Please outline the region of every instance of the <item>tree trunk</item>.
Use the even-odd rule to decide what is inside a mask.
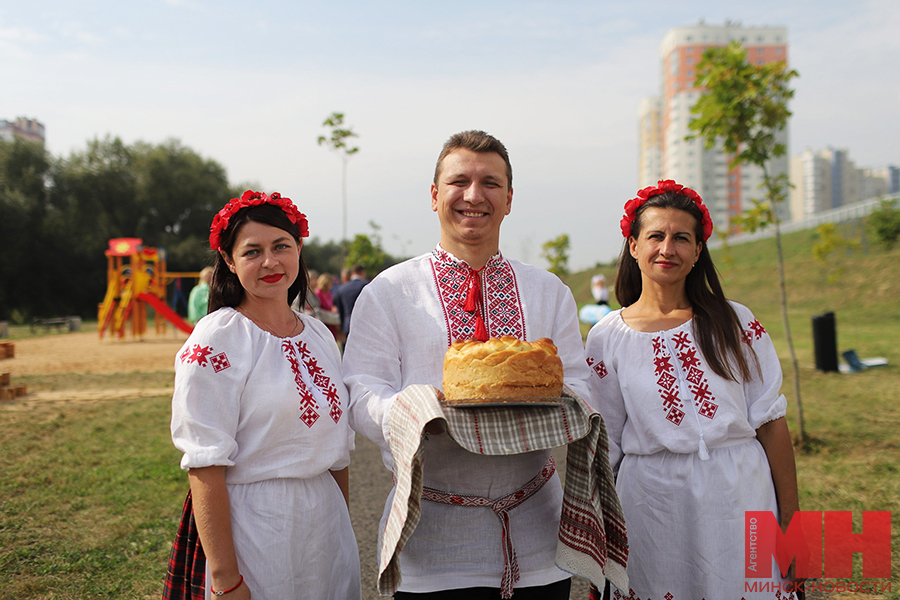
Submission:
[[[348,157],[345,152],[342,157],[342,235],[340,247],[340,260],[342,269],[346,266],[345,262],[347,242],[347,201],[346,178]]]
[[[784,329],[791,357],[793,370],[794,388],[798,413],[798,445],[802,447],[805,442],[805,430],[803,412],[800,390],[800,377],[798,363],[792,339],[788,316],[786,287],[783,254],[780,231],[780,223],[774,201],[770,197],[769,204],[774,226],[779,272],[779,278],[781,301],[781,307]],[[768,180],[768,175],[764,170],[764,175]]]

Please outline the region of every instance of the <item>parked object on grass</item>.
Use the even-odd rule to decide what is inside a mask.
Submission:
[[[887,366],[888,360],[882,357],[876,357],[864,359],[860,359],[854,349],[851,349],[842,353],[843,357],[847,363],[839,366],[840,371],[846,373],[853,373],[860,372],[872,367]]]

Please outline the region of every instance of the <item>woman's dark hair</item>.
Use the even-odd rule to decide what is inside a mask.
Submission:
[[[248,222],[252,221],[282,229],[288,233],[301,245],[299,227],[290,221],[279,207],[268,204],[262,204],[241,209],[231,217],[227,227],[222,233],[220,238],[221,250],[231,257],[238,232]],[[237,307],[244,297],[244,290],[236,274],[232,273],[220,252],[216,252],[216,257],[212,279],[210,286],[208,312],[211,313],[224,306]],[[299,258],[299,269],[297,278],[289,287],[286,300],[289,305],[300,295],[306,297],[308,286],[307,273],[302,253]]]
[[[702,353],[714,372],[724,378],[737,381],[739,376],[746,380],[752,377],[751,369],[743,349],[743,328],[736,312],[724,295],[716,270],[706,244],[702,243],[701,251],[695,266],[688,274],[685,281],[685,292],[693,310],[693,329]],[[702,214],[692,199],[679,193],[669,191],[652,197],[637,209],[631,233],[635,239],[639,236],[642,224],[642,215],[647,208],[665,208],[685,211],[695,218],[695,239],[703,240]],[[626,239],[621,253],[615,285],[616,298],[623,307],[630,306],[640,298],[642,290],[642,280],[640,268],[630,252],[629,240]],[[759,373],[758,361],[755,369]]]

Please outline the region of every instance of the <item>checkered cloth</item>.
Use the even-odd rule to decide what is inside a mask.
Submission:
[[[567,464],[556,563],[562,569],[602,586],[607,578],[621,589],[628,589],[626,569],[628,551],[624,517],[616,491],[608,456],[608,441],[603,418],[565,386],[562,394],[571,401],[559,406],[509,407],[462,409],[442,407],[434,387],[427,385],[413,385],[401,392],[390,411],[390,447],[393,457],[396,485],[394,498],[382,537],[378,582],[379,592],[386,597],[394,594],[401,582],[399,554],[418,524],[421,514],[420,501],[423,487],[422,464],[424,449],[424,428],[430,421],[441,420],[454,440],[468,451],[486,455],[507,455],[552,448],[567,445]]]
[[[189,489],[183,507],[182,516],[170,554],[166,578],[162,598],[166,600],[205,600],[205,577],[206,557],[200,542],[192,508],[192,496]]]

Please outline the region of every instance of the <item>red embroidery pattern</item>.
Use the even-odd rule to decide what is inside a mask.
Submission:
[[[679,348],[684,350],[678,354],[686,380],[690,383],[689,388],[694,396],[694,404],[701,416],[713,419],[718,408],[714,397],[709,389],[709,384],[704,372],[700,367],[701,363],[697,349],[686,332],[681,332],[673,338]]]
[[[704,373],[698,351],[687,332],[680,332],[672,337],[675,347],[676,355],[690,390],[694,397],[694,403],[699,415],[713,420],[718,408]],[[659,335],[651,341],[655,356],[654,361],[655,373],[660,395],[663,401],[662,407],[666,414],[666,419],[678,426],[685,416],[683,404],[678,395],[677,380],[674,374],[676,369],[671,363],[672,358],[666,349],[663,337]]]
[[[316,359],[311,353],[305,343],[301,342],[293,343],[285,338],[282,342],[282,349],[287,360],[288,360],[301,401],[300,411],[300,418],[308,427],[312,427],[319,417],[318,406],[312,393],[303,379],[300,368],[302,364],[312,380],[313,384],[323,392],[330,407],[329,415],[335,423],[339,422],[343,412],[340,403],[339,395],[336,388],[324,371],[318,364]]]
[[[763,335],[767,333],[765,328],[761,324],[757,318],[748,324],[749,329],[744,331],[745,337],[748,344],[752,344],[753,339],[761,339]]]
[[[677,378],[675,374],[675,369],[671,362],[672,358],[667,351],[662,337],[658,336],[652,339],[652,346],[654,354],[654,363],[657,379],[658,391],[663,401],[662,407],[667,419],[678,427],[685,416],[682,402],[678,395],[677,386]]]
[[[186,364],[190,364],[194,362],[203,367],[207,366],[208,362],[207,358],[213,351],[212,347],[208,346],[201,346],[198,344],[194,344],[192,348],[187,346],[180,356],[181,361]]]
[[[603,360],[595,364],[596,360],[592,357],[587,357],[586,360],[589,367],[602,379],[606,377],[608,372]]]
[[[498,254],[489,260],[482,272],[482,287],[485,304],[485,325],[490,336],[495,337],[507,335],[526,340],[524,321],[519,293],[514,273],[511,266]],[[431,266],[439,298],[447,325],[448,333],[448,345],[458,339],[472,339],[475,335],[476,313],[465,312],[466,284],[470,272],[467,265],[457,262],[447,253],[439,249],[435,249],[432,254]]]
[[[230,367],[230,363],[227,358],[226,354],[223,352],[210,357],[210,363],[213,368],[215,372],[219,372]]]

